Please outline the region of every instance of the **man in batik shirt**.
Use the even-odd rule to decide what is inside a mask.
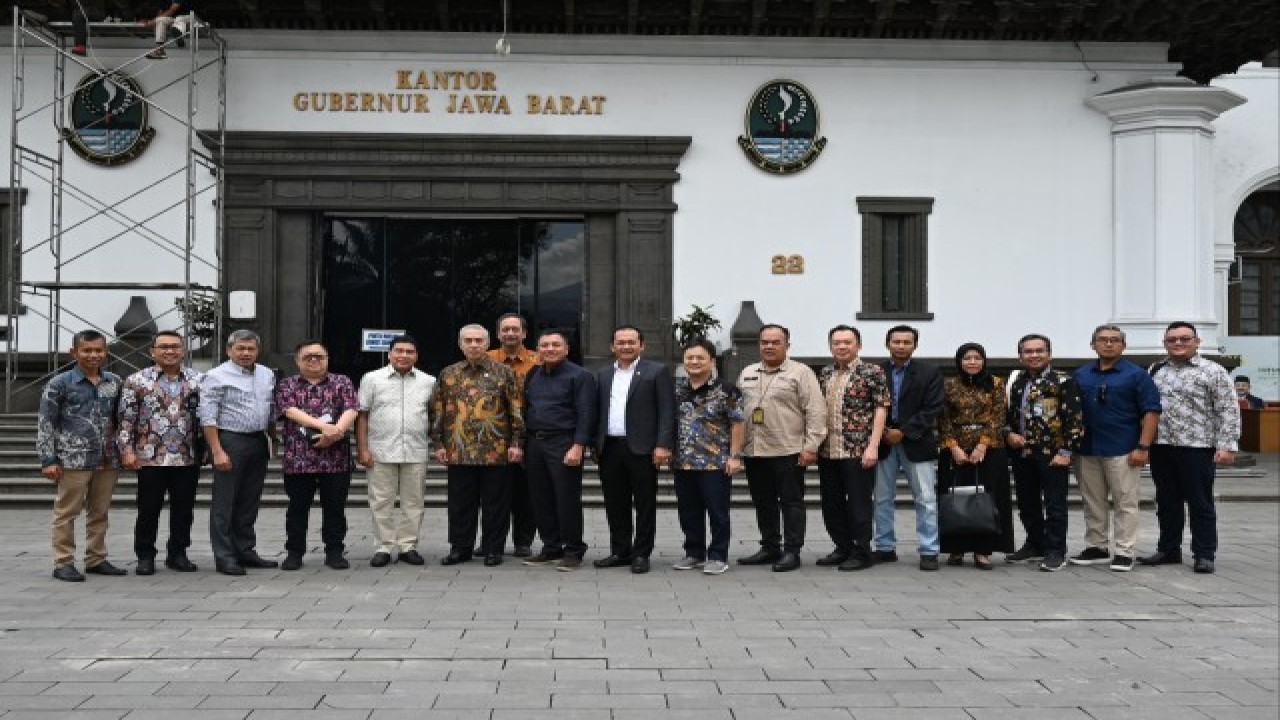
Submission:
[[[299,570],[307,546],[306,537],[311,506],[318,489],[322,510],[322,538],[325,550],[325,565],[336,570],[349,568],[349,563],[344,556],[347,523],[345,509],[353,466],[349,434],[358,418],[359,402],[353,383],[346,376],[328,372],[328,351],[320,341],[306,340],[296,347],[295,360],[300,373],[281,381],[275,389],[275,402],[284,418],[284,482],[289,501],[286,517],[286,560],[280,565],[283,570]]]
[[[514,371],[488,356],[489,333],[482,325],[470,324],[459,331],[459,344],[465,360],[447,367],[441,372],[433,401],[431,436],[437,460],[447,466],[450,553],[441,561],[443,565],[453,565],[471,560],[476,536],[477,514],[482,512],[483,526],[481,541],[485,565],[492,567],[502,563],[502,554],[509,525],[510,501],[510,480],[506,465],[521,462],[524,433],[521,390]]]

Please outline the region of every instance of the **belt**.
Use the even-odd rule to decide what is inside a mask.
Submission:
[[[218,430],[219,433],[227,433],[233,435],[248,437],[255,437],[264,436],[265,432],[265,429],[251,432],[236,431],[220,428]]]
[[[544,439],[560,437],[573,434],[574,430],[534,430],[529,432],[530,437],[537,439]]]

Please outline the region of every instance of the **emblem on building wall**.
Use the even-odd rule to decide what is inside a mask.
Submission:
[[[762,169],[772,173],[783,174],[797,172],[809,166],[825,147],[826,139],[819,136],[819,112],[812,95],[803,85],[791,80],[774,80],[760,87],[753,96],[745,114],[746,135],[739,137],[739,144],[752,162]]]
[[[155,129],[147,126],[147,106],[140,87],[134,79],[117,71],[85,75],[70,96],[67,128],[63,129],[64,138],[75,152],[88,161],[107,166],[123,164],[139,156],[146,148],[155,135]]]

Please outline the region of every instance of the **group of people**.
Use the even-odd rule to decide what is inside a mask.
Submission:
[[[407,334],[391,339],[387,366],[365,374],[358,384],[328,369],[329,353],[320,341],[306,340],[294,349],[298,373],[281,379],[258,361],[262,340],[246,329],[228,336],[227,361],[202,375],[184,366],[184,338],[174,331],[157,332],[150,350],[155,364],[124,379],[106,370],[107,339],[91,330],[73,338],[74,367],[48,382],[39,409],[38,447],[43,474],[58,485],[53,515],[54,578],[83,582],[75,563],[74,523],[86,507],[85,573],[126,575],[106,559],[107,516],[120,467],[137,470],[136,574],[156,573],[158,523],[167,495],[171,511],[164,566],[180,573],[198,570],[188,555],[200,465],[214,467],[209,530],[216,571],[233,576],[278,564],[257,553],[255,528],[268,462],[280,443],[287,501],[284,571],[303,567],[310,513],[318,490],[325,566],[346,570],[347,498],[355,463],[365,467],[375,543],[369,565],[425,564],[419,549],[428,458],[447,468],[448,548],[441,564],[503,564],[508,538],[523,564],[573,572],[584,560],[582,465],[590,452],[598,465],[609,533],[609,549],[593,566],[648,573],[656,541],[658,477],[663,466],[673,470],[684,556],[672,567],[715,575],[729,570],[731,478],[744,471],[759,530],[759,550],[736,561],[784,572],[799,568],[806,534],[805,469],[817,465],[823,522],[835,548],[816,563],[851,572],[898,560],[894,520],[898,476],[905,475],[914,503],[920,570],[962,564],[970,552],[978,569],[991,570],[993,552],[1004,552],[1006,562],[1033,561],[1050,573],[1070,564],[1109,564],[1114,571],[1182,562],[1182,537],[1189,509],[1194,571],[1213,572],[1217,546],[1213,488],[1215,464],[1232,463],[1240,430],[1240,407],[1227,370],[1198,354],[1199,336],[1191,323],[1174,322],[1163,333],[1167,357],[1145,370],[1124,359],[1125,333],[1115,325],[1098,326],[1090,341],[1098,359],[1070,374],[1053,367],[1050,338],[1032,333],[1018,341],[1019,368],[1005,381],[990,372],[984,347],[968,342],[957,350],[953,378],[915,357],[918,330],[901,324],[886,332],[887,361],[864,362],[859,329],[839,324],[827,334],[832,361],[817,372],[789,357],[790,331],[769,323],[758,332],[759,361],[744,368],[735,384],[715,375],[716,345],[700,338],[683,347],[682,374],[644,356],[644,334],[632,324],[616,327],[611,340],[612,362],[592,372],[568,360],[570,336],[556,329],[539,333],[536,352],[525,348],[526,320],[514,312],[498,319],[496,349],[485,326],[468,324],[457,333],[463,359],[433,377],[417,368],[418,344]],[[999,517],[996,532],[960,533],[938,525],[940,493],[989,492]],[[1137,558],[1139,470],[1149,462],[1155,484],[1160,536],[1153,554]],[[1067,485],[1073,464],[1084,503],[1084,548],[1067,558]],[[1025,542],[1015,551],[1010,468]]]

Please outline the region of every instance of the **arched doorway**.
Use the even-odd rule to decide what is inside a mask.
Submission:
[[[1236,259],[1232,269],[1228,293],[1228,313],[1229,331],[1232,336],[1280,336],[1280,180],[1275,180],[1247,196],[1237,210],[1233,225]]]

